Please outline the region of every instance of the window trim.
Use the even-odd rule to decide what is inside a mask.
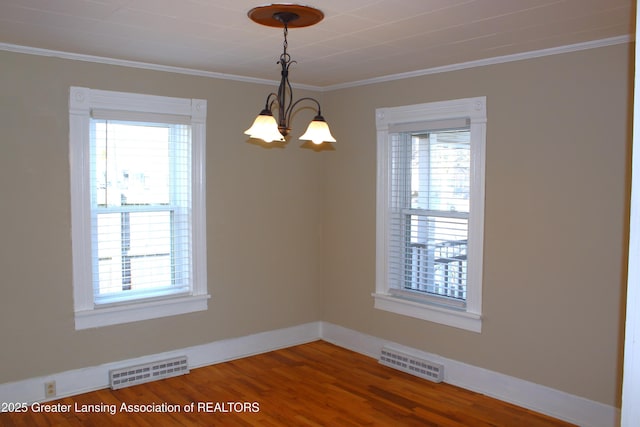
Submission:
[[[73,286],[75,329],[77,330],[124,323],[206,310],[208,305],[206,247],[205,151],[206,139],[206,100],[168,97],[91,89],[82,87],[71,87],[69,101],[70,178],[71,202],[71,227],[73,270]],[[192,245],[193,279],[190,293],[117,303],[98,307],[94,302],[92,281],[90,188],[89,184],[90,168],[90,120],[92,111],[131,115],[132,119],[143,117],[152,117],[186,121],[192,125]]]
[[[377,141],[376,271],[376,289],[373,295],[375,308],[403,315],[480,333],[482,326],[482,275],[483,261],[484,205],[486,138],[486,97],[475,97],[454,100],[376,109]],[[399,125],[410,126],[415,123],[468,118],[471,134],[471,167],[468,262],[468,274],[466,308],[443,306],[425,299],[411,298],[403,293],[391,288],[388,279],[389,270],[388,263],[389,235],[388,222],[389,193],[391,186],[390,152],[390,135]]]

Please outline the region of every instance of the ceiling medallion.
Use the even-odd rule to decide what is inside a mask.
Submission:
[[[266,26],[282,28],[285,20],[289,28],[297,28],[311,26],[316,24],[324,18],[324,13],[317,9],[311,7],[292,4],[273,4],[265,6],[255,7],[248,12],[248,17],[257,23]]]

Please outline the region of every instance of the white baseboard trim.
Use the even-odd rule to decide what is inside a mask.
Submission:
[[[15,382],[0,384],[0,402],[20,402],[29,403],[46,401],[44,393],[44,382],[56,380],[57,399],[109,387],[108,370],[184,355],[188,357],[190,369],[214,364],[322,339],[326,341],[362,354],[377,359],[384,344],[406,353],[431,360],[445,365],[445,382],[486,395],[585,427],[614,427],[620,424],[620,409],[614,407],[513,377],[473,366],[408,347],[326,322],[313,322],[302,325],[235,338],[218,341],[212,343],[85,368]]]
[[[444,365],[445,382],[541,413],[584,427],[617,427],[620,422],[620,409],[534,383],[446,358],[433,354],[421,351],[326,322],[322,322],[321,333],[323,340],[377,359],[383,346],[387,345],[408,354],[427,359]]]
[[[109,370],[167,359],[179,356],[186,355],[190,369],[218,363],[318,340],[320,336],[320,322],[313,322],[297,326],[214,342],[167,352],[90,367],[15,382],[0,384],[0,402],[30,403],[58,399],[109,387]],[[44,382],[56,381],[56,398],[45,398]]]

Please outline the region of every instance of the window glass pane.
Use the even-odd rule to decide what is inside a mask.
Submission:
[[[129,122],[125,123],[100,120],[94,120],[95,138],[95,182],[96,202],[97,206],[111,206],[157,204],[168,204],[170,200],[170,151],[169,142],[170,126],[157,124]]]
[[[392,156],[393,185],[392,204],[402,212],[398,217],[397,228],[400,238],[390,240],[398,243],[399,247],[391,248],[392,252],[399,251],[403,278],[399,285],[402,289],[462,300],[466,300],[468,224],[470,177],[470,133],[468,129],[458,130],[430,132],[405,132],[392,135]]]
[[[409,214],[407,218],[407,233],[410,237],[405,240],[404,289],[423,292],[460,299],[466,299],[467,265],[467,239],[468,221],[463,219],[436,217],[423,215]]]
[[[470,132],[466,130],[457,130],[427,133],[414,135],[412,139],[411,156],[411,207],[417,209],[424,209],[444,211],[469,212],[470,144]]]
[[[191,191],[191,169],[190,126],[182,125],[92,119],[92,136],[91,144],[92,208],[95,220],[92,233],[94,248],[94,297],[99,303],[112,302],[107,298],[136,298],[158,295],[158,291],[187,289],[191,279],[190,245],[191,235],[190,217]]]
[[[172,212],[121,212],[120,213],[98,214],[98,222],[97,245],[98,253],[98,293],[101,295],[117,293],[130,290],[139,291],[148,289],[169,287],[173,284],[172,241]]]

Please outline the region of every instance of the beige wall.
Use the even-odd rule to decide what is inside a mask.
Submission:
[[[314,151],[298,149],[296,140],[286,149],[265,149],[247,142],[242,132],[251,124],[272,87],[159,72],[0,52],[0,194],[2,198],[0,213],[0,280],[3,295],[0,299],[0,383],[28,378],[120,360],[319,320],[319,248],[316,241],[320,222],[321,165]],[[208,285],[212,298],[207,312],[81,331],[74,331],[71,258],[68,131],[68,92],[71,85],[172,96],[208,99],[207,142]],[[296,129],[298,136],[305,129]]]
[[[0,194],[3,198],[0,214],[0,281],[4,295],[0,300],[1,383],[24,379],[318,320],[322,320],[619,407],[622,311],[628,195],[627,170],[629,147],[629,45],[617,46],[335,91],[323,94],[323,111],[338,141],[335,151],[320,153],[298,148],[300,142],[293,140],[287,149],[266,149],[246,142],[242,134],[257,113],[270,87],[245,83],[0,52]],[[73,327],[68,156],[68,90],[71,85],[172,96],[208,99],[207,166],[209,290],[213,297],[206,312],[76,332]],[[375,286],[375,108],[486,95],[488,114],[483,333],[477,334],[374,310],[371,294]]]
[[[616,46],[334,91],[326,96],[324,110],[339,141],[336,153],[327,159],[326,172],[323,254],[323,320],[436,354],[524,379],[611,405],[620,406],[623,300],[625,272],[628,195],[628,162],[630,134],[630,46]],[[483,297],[483,331],[478,334],[373,309],[372,293],[375,288],[375,205],[376,157],[375,108],[476,96],[487,96],[487,157]]]

